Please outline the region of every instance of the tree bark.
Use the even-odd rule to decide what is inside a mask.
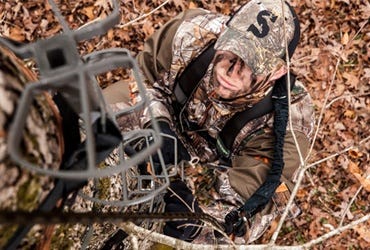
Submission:
[[[9,49],[0,46],[0,174],[1,178],[0,185],[0,210],[33,210],[37,207],[53,186],[53,179],[47,176],[36,175],[16,164],[10,157],[8,151],[8,137],[21,96],[26,84],[37,81],[36,74],[26,67],[23,61],[16,57]],[[22,135],[21,151],[25,160],[37,165],[41,168],[58,169],[61,161],[64,148],[63,141],[61,123],[61,118],[57,107],[48,93],[43,93],[35,97],[28,113],[26,123],[23,131],[16,131]],[[35,230],[41,230],[37,226]]]

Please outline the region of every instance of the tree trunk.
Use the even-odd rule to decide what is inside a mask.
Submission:
[[[24,65],[23,61],[18,58],[8,49],[0,46],[0,179],[0,210],[32,210],[38,207],[40,203],[53,186],[53,180],[49,177],[36,175],[24,169],[16,164],[9,156],[7,145],[7,138],[17,109],[17,105],[20,99],[26,84],[37,81],[36,75]],[[28,114],[24,130],[16,131],[22,135],[21,151],[25,159],[43,168],[54,169],[58,169],[61,162],[64,147],[63,142],[61,123],[61,119],[57,107],[48,93],[42,93],[34,98]],[[0,225],[0,236],[4,236],[3,232],[9,232],[9,228],[5,228]],[[4,243],[8,240],[0,237],[0,243]],[[31,239],[32,242],[37,239]]]

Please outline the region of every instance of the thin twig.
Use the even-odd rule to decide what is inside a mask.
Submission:
[[[339,65],[339,64],[341,61],[340,57],[339,59],[338,57],[337,61],[333,75],[327,92],[325,97],[324,101],[319,117],[316,127],[316,129],[311,145],[306,158],[307,161],[312,152],[315,142],[316,142],[317,136],[320,130],[321,122],[323,118],[326,108],[325,108],[328,101],[329,97],[331,93],[332,87],[334,83]]]
[[[360,224],[361,223],[365,222],[370,219],[370,214],[367,214],[361,218],[350,223],[345,226],[343,226],[339,227],[332,231],[323,235],[322,236],[311,241],[303,245],[303,248],[310,248],[310,247],[338,234],[346,230],[354,228],[355,226]]]
[[[196,250],[200,249],[204,250],[217,249],[229,249],[227,250],[234,249],[269,249],[269,245],[243,245],[227,244],[217,245],[197,244],[191,243],[184,241],[168,236],[155,232],[145,229],[134,224],[135,223],[128,222],[123,224],[119,226],[126,232],[133,235],[137,235],[137,237],[142,239],[145,238],[150,240],[154,242],[160,243],[171,247],[177,249],[189,249]],[[285,249],[304,249],[299,246],[274,246],[274,250]]]
[[[352,43],[355,38],[363,29],[369,21],[369,19],[365,21],[359,29],[351,38],[346,45],[346,49],[352,45]]]
[[[360,97],[370,95],[370,92],[363,92],[365,93],[352,94],[342,95],[335,98],[328,103],[325,108],[329,108],[333,103],[342,99],[344,99],[348,97],[352,98],[355,97]]]
[[[331,155],[315,162],[306,166],[306,169],[310,168],[328,160],[329,160],[346,152],[347,152],[352,149],[357,148],[361,145],[370,140],[370,135],[359,142],[358,145],[354,145],[350,146],[339,152]]]
[[[182,198],[182,197],[179,196],[172,188],[168,187],[167,187],[169,191],[171,191],[173,195],[175,195],[183,204],[184,205],[188,208],[188,210],[194,213],[195,213],[195,212],[194,208],[190,207]]]
[[[343,212],[341,220],[339,224],[339,227],[341,227],[344,221],[344,219],[351,206],[357,197],[358,195],[361,191],[363,187],[364,186],[360,186],[353,197],[352,198],[350,202],[348,204],[346,208]]]
[[[129,21],[128,23],[122,24],[117,25],[118,28],[123,28],[128,26],[134,23],[139,21],[140,20],[145,18],[150,15],[156,11],[161,8],[169,2],[171,0],[167,0],[160,5],[151,11],[142,15],[138,17],[133,20]]]

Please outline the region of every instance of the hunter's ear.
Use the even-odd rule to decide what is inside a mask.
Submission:
[[[270,78],[271,82],[272,81],[276,80],[280,78],[287,73],[287,69],[285,65],[283,66],[282,66],[277,70],[276,70]]]

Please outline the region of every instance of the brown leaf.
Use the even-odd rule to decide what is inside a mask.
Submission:
[[[355,159],[359,158],[363,156],[363,153],[361,152],[357,149],[351,149],[353,150],[349,150],[348,154],[353,158]]]
[[[354,173],[354,177],[355,176],[358,181],[359,179],[359,181],[363,187],[367,192],[370,192],[370,176],[367,176],[367,178],[358,173]]]
[[[360,174],[361,172],[360,167],[359,169],[358,164],[353,162],[354,161],[349,161],[348,168],[349,172],[353,174]]]
[[[344,112],[344,116],[352,119],[355,118],[356,114],[353,110],[347,110]]]
[[[96,0],[94,4],[94,6],[98,6],[103,8],[104,10],[108,10],[111,4],[111,0]]]
[[[185,9],[184,1],[180,0],[173,0],[173,2],[176,7],[181,7],[179,8],[183,10],[184,9]]]
[[[94,10],[94,6],[88,6],[84,8],[81,11],[83,14],[87,16],[89,20],[93,20],[95,17]]]
[[[11,39],[13,39],[17,41],[22,42],[25,40],[25,36],[24,31],[20,28],[16,26],[12,27],[11,27],[9,31],[10,31],[9,35]]]
[[[359,225],[358,225],[354,227],[354,230],[359,234],[361,238],[365,240],[366,242],[370,243],[370,228],[369,223],[364,223]]]
[[[346,83],[348,85],[356,89],[357,89],[360,82],[359,78],[355,75],[352,73],[344,72],[342,76],[347,80]]]
[[[349,41],[349,36],[348,32],[345,32],[342,37],[341,39],[341,43],[344,45],[347,45]]]
[[[115,30],[112,29],[108,30],[107,36],[108,40],[113,40],[114,36],[114,31]]]
[[[189,8],[190,9],[194,9],[198,7],[194,2],[190,2],[189,5],[188,9]]]
[[[153,23],[149,21],[148,21],[144,22],[144,23],[142,28],[146,36],[151,36],[149,35],[153,34],[154,30]]]

